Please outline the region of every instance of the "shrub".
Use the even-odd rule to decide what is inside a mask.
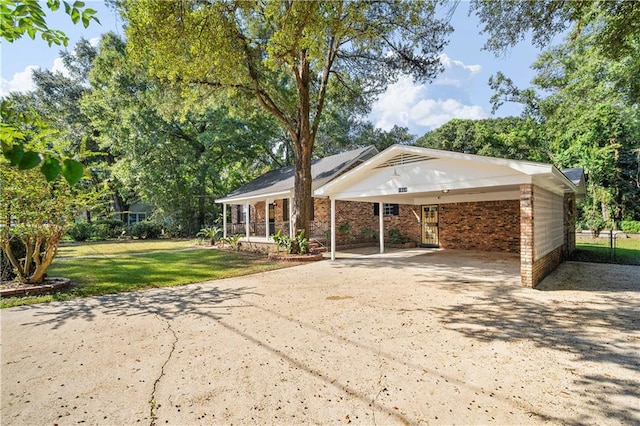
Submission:
[[[620,222],[620,228],[623,232],[628,233],[640,233],[640,221],[630,220],[625,220]]]
[[[283,250],[289,253],[291,249],[292,241],[290,237],[285,234],[283,234],[281,229],[276,233],[270,237],[275,241],[277,248],[278,253]]]
[[[215,245],[216,240],[222,232],[221,228],[214,226],[206,227],[201,229],[196,235],[198,237],[203,240],[208,238],[211,246]]]
[[[237,251],[239,250],[241,246],[241,242],[239,241],[242,236],[242,234],[235,234],[232,236],[225,237],[220,239],[220,241],[223,245],[225,244],[229,244],[233,249]]]
[[[68,235],[75,241],[82,242],[80,241],[85,241],[91,238],[94,234],[95,229],[92,223],[84,222],[77,222],[67,231]]]
[[[142,221],[133,225],[129,228],[129,232],[132,237],[142,239],[155,239],[159,238],[162,232],[162,228],[158,223],[151,221]]]
[[[124,225],[122,221],[113,219],[103,219],[101,220],[96,220],[94,223],[94,232],[93,236],[99,240],[104,240],[116,238],[120,237],[124,229]]]

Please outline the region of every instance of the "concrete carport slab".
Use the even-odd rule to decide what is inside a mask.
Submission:
[[[367,255],[366,251],[346,253],[335,262],[324,261],[254,275],[171,288],[7,309],[1,312],[1,424],[6,425],[39,424],[304,424],[549,424],[635,424],[640,422],[639,392],[640,334],[637,324],[640,295],[639,285],[609,291],[605,288],[538,291],[519,286],[517,255],[479,252],[413,250]],[[612,276],[629,281],[634,275],[626,269]],[[587,269],[574,271],[591,277],[603,274]]]

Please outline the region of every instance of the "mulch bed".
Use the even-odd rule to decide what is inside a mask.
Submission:
[[[9,297],[16,296],[33,295],[51,293],[55,291],[69,287],[71,283],[70,279],[66,278],[46,278],[42,284],[38,285],[26,285],[15,282],[3,282],[0,286],[0,297]]]

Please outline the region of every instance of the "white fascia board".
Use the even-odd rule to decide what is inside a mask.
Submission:
[[[277,192],[269,193],[246,197],[239,196],[237,197],[227,197],[214,200],[216,203],[237,204],[243,204],[247,202],[254,202],[272,199],[283,198],[287,198],[291,196],[293,190],[288,190],[286,191],[281,191]]]

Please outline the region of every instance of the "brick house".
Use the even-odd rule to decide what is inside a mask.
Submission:
[[[416,242],[422,247],[509,252],[520,254],[522,284],[533,288],[575,249],[576,198],[584,197],[585,191],[582,169],[572,169],[561,172],[552,165],[479,156],[417,147],[395,145],[380,153],[372,146],[314,161],[312,168],[314,197],[314,213],[309,237],[326,239],[331,248],[331,258],[335,260],[337,248],[355,243],[376,244],[383,253],[386,244],[400,238]],[[273,243],[269,236],[280,230],[290,234],[289,207],[293,193],[293,167],[287,167],[267,173],[216,202],[224,203],[225,234],[242,233],[245,240],[259,243]],[[227,205],[231,205],[231,213],[227,222]]]
[[[223,229],[225,235],[240,234],[244,236],[243,240],[264,244],[274,243],[270,236],[280,231],[290,236],[292,226],[290,206],[293,202],[294,166],[289,166],[268,172],[222,198],[214,201],[223,204]],[[374,146],[370,146],[312,161],[312,191],[379,153]],[[329,200],[325,197],[314,198],[313,214],[311,229],[306,231],[308,237],[320,239],[327,238],[330,225]],[[339,202],[337,206],[341,214],[353,217],[359,209],[365,209],[369,214],[372,210],[372,203],[359,203]],[[362,227],[358,225],[354,229],[359,232]]]

